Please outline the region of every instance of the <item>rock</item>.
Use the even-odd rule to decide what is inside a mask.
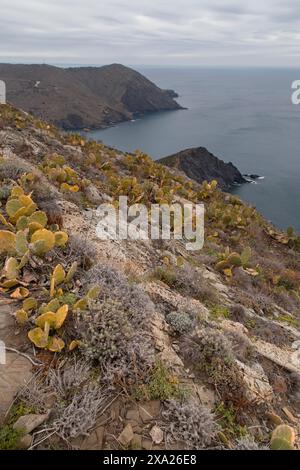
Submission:
[[[274,397],[273,390],[263,369],[258,362],[251,367],[237,360],[236,363],[238,367],[242,373],[247,395],[249,400],[255,400],[259,403],[264,402],[270,402]]]
[[[48,419],[49,415],[49,413],[45,413],[47,414],[30,414],[21,416],[14,424],[13,427],[16,430],[24,431],[27,434],[31,433],[33,430],[42,424]]]
[[[153,442],[156,444],[161,444],[164,438],[164,434],[162,430],[162,429],[155,425],[151,430],[149,434],[150,434],[151,437]]]
[[[130,443],[132,440],[134,435],[132,427],[130,424],[127,424],[125,428],[123,429],[122,433],[118,436],[118,440],[122,446],[127,447]]]
[[[160,401],[158,400],[153,400],[139,405],[139,413],[143,423],[147,423],[153,420],[159,414],[160,410]]]
[[[279,425],[283,423],[282,419],[276,414],[271,412],[267,412],[266,415],[267,418],[274,424]]]
[[[90,202],[94,204],[99,204],[102,202],[102,198],[97,188],[92,184],[90,184],[85,190],[85,194],[87,198],[89,201]]]
[[[103,426],[99,426],[101,427],[96,428],[90,435],[86,437],[80,446],[80,450],[102,450],[104,441],[104,431],[105,431]]]
[[[194,384],[195,389],[197,396],[198,396],[201,403],[210,409],[213,409],[215,405],[216,401],[216,396],[214,391],[210,389],[209,389],[204,385]]]
[[[143,439],[142,442],[142,448],[146,450],[152,450],[153,446],[153,444],[152,440],[148,439]]]
[[[165,157],[156,161],[169,167],[182,171],[185,175],[199,183],[203,183],[205,180],[208,181],[217,180],[221,188],[227,188],[234,184],[238,183],[239,184],[247,182],[240,172],[230,161],[228,164],[216,157],[205,148],[199,147],[184,150],[170,156]]]
[[[135,433],[131,442],[131,445],[132,449],[140,450],[142,447],[142,439],[141,435]]]
[[[12,347],[18,349],[24,344],[24,339],[22,335],[16,335],[16,322],[13,313],[17,308],[15,302],[11,304],[4,304],[0,302],[0,324],[1,340],[5,343],[6,347]]]
[[[32,440],[32,436],[29,434],[27,434],[21,438],[18,446],[20,450],[26,450],[31,446]]]
[[[33,365],[25,358],[15,353],[9,353],[6,354],[6,365],[0,364],[0,394],[1,398],[0,403],[0,423],[4,418],[6,413],[18,391],[29,381],[32,376],[31,370]]]
[[[136,409],[131,409],[127,411],[126,416],[126,420],[130,421],[134,421],[138,423],[140,419],[139,411],[136,407]]]

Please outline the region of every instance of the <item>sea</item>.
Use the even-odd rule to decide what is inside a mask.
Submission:
[[[292,103],[292,83],[296,80],[300,80],[300,69],[252,68],[134,67],[161,88],[174,90],[179,94],[178,102],[186,109],[149,114],[107,129],[89,132],[88,137],[124,151],[132,151],[139,149],[156,159],[193,147],[205,147],[214,154],[225,161],[234,163],[243,174],[256,174],[260,176],[255,182],[234,187],[232,191],[244,200],[254,206],[272,223],[282,229],[292,226],[300,234],[300,106]]]

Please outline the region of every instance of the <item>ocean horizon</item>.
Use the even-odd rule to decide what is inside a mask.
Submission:
[[[300,107],[292,104],[292,82],[300,78],[300,70],[295,68],[195,67],[137,67],[137,70],[162,88],[175,90],[179,95],[178,102],[186,109],[175,111],[165,111],[138,117],[131,121],[120,123],[108,129],[92,131],[87,134],[89,138],[102,141],[106,144],[124,151],[132,151],[139,149],[156,159],[175,153],[186,148],[205,147],[218,157],[227,162],[231,161],[243,174],[257,174],[264,178],[233,188],[232,192],[238,195],[245,201],[253,205],[271,222],[282,229],[292,226],[300,233],[300,190],[298,180],[300,173],[300,160],[298,156],[300,140]]]

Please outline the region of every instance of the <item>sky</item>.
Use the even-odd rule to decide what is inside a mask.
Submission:
[[[61,65],[101,65],[111,63],[122,63],[126,65],[191,66],[280,66],[298,67],[300,55],[300,15],[299,0],[119,0],[0,0],[0,62],[27,63],[47,63]]]

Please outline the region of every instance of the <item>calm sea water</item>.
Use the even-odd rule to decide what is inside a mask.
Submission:
[[[179,103],[189,109],[148,115],[133,122],[126,122],[109,129],[90,133],[89,137],[125,151],[140,149],[156,159],[190,147],[203,146],[225,161],[232,161],[244,173],[254,173],[264,176],[265,180],[258,180],[256,184],[243,185],[233,190],[243,199],[251,203],[268,219],[281,228],[292,226],[300,233],[300,106],[291,105],[291,83],[300,77],[300,70],[284,69],[254,69],[148,68],[138,70],[161,87],[175,89],[179,94]]]

